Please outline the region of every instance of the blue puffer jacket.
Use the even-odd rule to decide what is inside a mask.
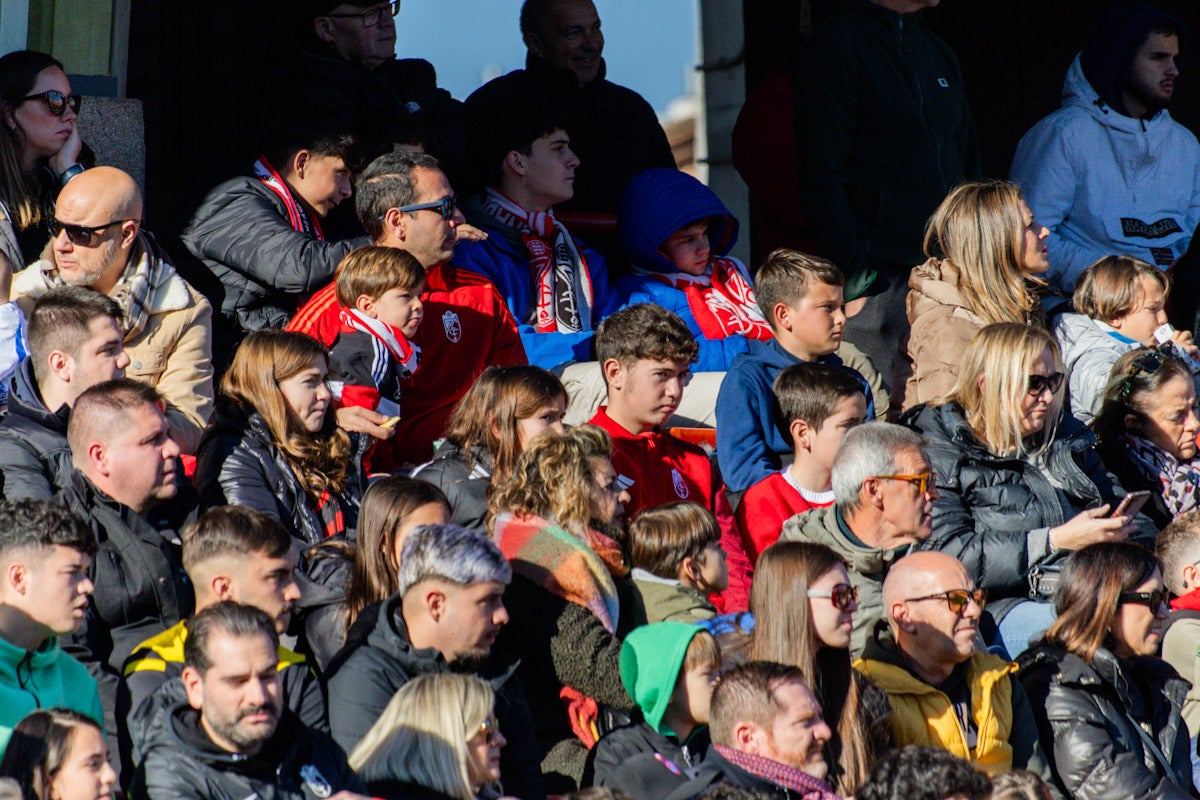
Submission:
[[[706,218],[713,220],[709,228],[711,256],[726,257],[737,240],[739,224],[713,191],[692,176],[675,169],[655,168],[640,173],[627,186],[623,193],[619,219],[619,229],[623,247],[635,271],[642,273],[669,273],[678,271],[659,249],[671,235],[686,226]],[[620,279],[617,285],[620,292],[628,298],[630,304],[655,303],[679,315],[693,332],[700,347],[694,371],[727,371],[736,355],[748,351],[747,340],[739,334],[718,340],[705,337],[691,310],[685,293],[646,274],[631,274]],[[743,264],[737,263],[749,282],[753,280]]]

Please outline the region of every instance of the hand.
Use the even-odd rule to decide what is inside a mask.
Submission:
[[[1062,525],[1051,529],[1048,535],[1050,544],[1057,549],[1076,550],[1090,544],[1106,541],[1124,541],[1133,530],[1132,517],[1127,515],[1108,517],[1110,506],[1106,504],[1097,508],[1089,509],[1083,511]]]
[[[1200,349],[1194,342],[1191,333],[1185,330],[1178,330],[1171,336],[1171,341],[1177,345],[1189,356],[1193,358],[1200,357]]]
[[[381,440],[389,439],[395,435],[394,427],[385,428],[380,426],[390,418],[373,410],[357,406],[348,406],[336,409],[337,426],[345,431],[364,433]]]
[[[455,226],[455,232],[457,241],[485,241],[489,236],[483,231],[475,226],[465,223],[460,223]]]
[[[50,157],[49,166],[56,177],[60,175],[68,168],[77,164],[82,148],[82,143],[78,124],[74,124],[71,133],[57,153]]]
[[[857,315],[865,306],[867,299],[865,296],[850,301],[844,304],[843,311],[847,319],[851,318]]]

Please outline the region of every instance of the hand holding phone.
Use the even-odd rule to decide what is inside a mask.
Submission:
[[[1139,512],[1151,496],[1151,492],[1147,490],[1129,492],[1120,502],[1110,515],[1111,517],[1126,516],[1133,517]]]

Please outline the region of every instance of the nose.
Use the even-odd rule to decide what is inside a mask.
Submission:
[[[559,435],[565,435],[565,427],[562,421],[560,420],[555,422],[548,426],[548,430],[552,431]]]
[[[619,503],[623,506],[630,504],[632,502],[632,498],[628,490],[622,489],[618,495],[618,499]],[[621,510],[623,511],[623,507]]]
[[[164,460],[173,459],[179,457],[181,453],[181,451],[177,443],[169,435],[163,446],[162,453]]]
[[[94,591],[94,584],[90,577],[85,576],[78,582],[77,591],[80,595],[91,595]]]
[[[581,162],[578,156],[572,149],[568,148],[567,151],[568,155],[566,165],[571,168],[577,168]]]
[[[131,358],[128,353],[123,348],[116,359],[115,363],[119,369],[124,370],[131,362]]]
[[[981,617],[982,611],[982,606],[976,601],[974,597],[969,597],[967,605],[963,611],[962,616],[969,619],[977,619]]]
[[[830,739],[832,735],[829,725],[823,719],[813,728],[813,738],[822,744]]]
[[[105,794],[111,791],[112,785],[116,782],[117,776],[114,769],[105,761],[101,767],[100,776],[100,781]]]
[[[317,400],[324,402],[328,402],[331,397],[331,393],[327,382],[323,381],[316,387],[315,396]]]
[[[1038,237],[1039,241],[1043,241],[1048,237],[1050,232],[1047,227],[1038,224]]]
[[[835,323],[844,326],[847,318],[845,312],[844,306],[838,308],[834,314]]]
[[[247,702],[254,705],[264,705],[269,702],[271,694],[268,681],[261,678],[247,681],[246,698]]]
[[[302,595],[298,582],[294,578],[284,587],[283,598],[286,602],[293,603],[298,602]]]
[[[452,218],[448,221],[452,227],[462,224],[465,224],[466,220],[464,215],[460,209],[456,207]]]
[[[1176,59],[1168,59],[1166,73],[1167,77],[1177,77],[1179,74],[1179,67]]]
[[[508,623],[510,618],[506,608],[501,602],[493,615],[493,624],[498,625],[504,625]]]
[[[496,728],[493,732],[491,744],[498,748],[503,748],[507,743],[507,741],[500,729]]]
[[[1185,423],[1185,432],[1190,432],[1194,433],[1198,430],[1200,430],[1200,414],[1199,416],[1197,410],[1194,406],[1188,410],[1188,414]]]
[[[54,250],[61,252],[71,252],[74,246],[67,235],[65,227],[57,233],[52,241]]]

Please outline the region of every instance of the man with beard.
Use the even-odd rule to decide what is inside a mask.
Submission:
[[[395,596],[364,609],[348,632],[346,645],[330,665],[326,674],[330,706],[338,710],[330,719],[334,739],[350,752],[371,728],[398,689],[417,675],[447,671],[470,672],[490,682],[496,692],[496,717],[507,744],[502,751],[501,773],[506,792],[524,800],[540,800],[546,796],[538,769],[539,758],[530,711],[521,685],[515,673],[516,665],[490,653],[493,642],[509,618],[502,599],[513,571],[494,543],[467,529],[453,525],[433,525],[416,528],[405,540],[401,554]]]
[[[884,610],[888,625],[880,621],[860,660],[853,666],[887,692],[893,710],[889,721],[896,746],[917,745],[943,748],[992,776],[1025,768],[1050,781],[1050,772],[1039,745],[1036,726],[1028,700],[1019,682],[1012,677],[1017,665],[977,649],[986,593],[976,588],[964,565],[952,556],[936,552],[916,552],[894,563],[883,584]]]
[[[1063,88],[1063,107],[1037,123],[1024,135],[1015,153],[1010,178],[1019,185],[1035,217],[1049,229],[1050,280],[1069,294],[1083,270],[1103,256],[1116,253],[1137,257],[1166,270],[1187,250],[1200,218],[1200,148],[1195,136],[1168,114],[1180,68],[1185,33],[1179,21],[1148,5],[1121,6],[1104,14],[1088,44],[1070,66]]]
[[[325,734],[308,728],[282,704],[278,657],[279,642],[274,620],[258,608],[225,601],[205,609],[189,620],[189,635],[184,646],[183,682],[187,699],[159,718],[149,733],[147,757],[134,777],[131,797],[149,800],[210,799],[225,797],[261,797],[348,800],[363,798],[361,781],[348,766],[344,752]]]

